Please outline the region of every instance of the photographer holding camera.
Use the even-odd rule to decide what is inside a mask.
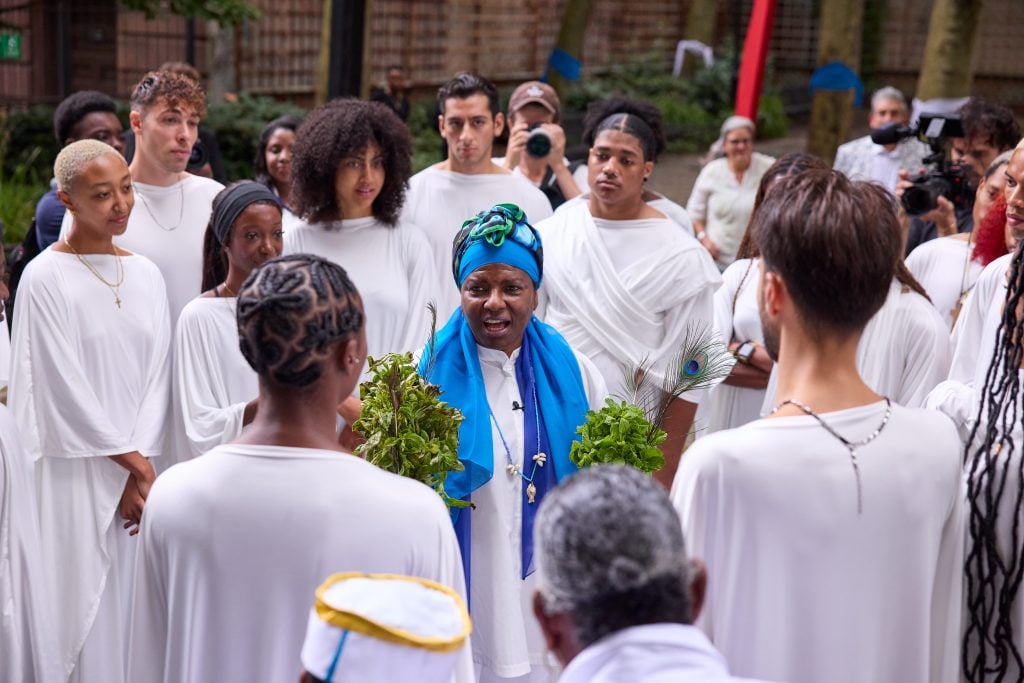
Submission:
[[[936,197],[933,208],[918,215],[908,215],[903,218],[905,232],[907,236],[905,254],[909,255],[917,246],[934,238],[969,232],[973,229],[972,207],[973,189],[989,164],[1002,152],[1013,148],[1021,137],[1020,129],[1011,111],[1002,105],[980,97],[972,97],[958,112],[962,126],[962,136],[951,137],[951,165],[949,173],[959,173],[971,187],[963,187],[960,193],[967,201],[954,201],[943,195]],[[900,172],[901,181],[897,184],[896,193],[902,200],[906,190],[915,186],[912,175],[906,170]]]
[[[560,114],[560,102],[557,94],[552,87],[539,81],[529,81],[518,86],[510,97],[508,116],[510,131],[506,154],[503,161],[496,161],[515,173],[522,175],[541,190],[555,209],[569,199],[581,194],[565,156],[566,139],[564,131],[558,123]]]

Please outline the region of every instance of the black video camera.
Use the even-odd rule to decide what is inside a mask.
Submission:
[[[911,179],[913,185],[905,190],[902,196],[902,205],[909,216],[917,216],[936,209],[938,197],[946,197],[957,209],[973,207],[975,196],[974,175],[970,167],[947,163],[945,155],[945,143],[948,138],[965,137],[960,117],[922,114],[916,128],[891,123],[871,132],[871,139],[875,144],[884,145],[894,144],[908,137],[925,138],[933,153],[921,159],[923,164],[935,164],[934,170],[919,175]]]

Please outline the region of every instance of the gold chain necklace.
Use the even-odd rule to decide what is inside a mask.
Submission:
[[[123,283],[125,275],[121,256],[117,252],[116,247],[112,246],[113,254],[115,258],[116,266],[116,271],[118,275],[116,283],[108,282],[90,262],[72,246],[66,235],[63,239],[65,244],[78,259],[90,272],[114,293],[116,306],[120,309],[122,301],[119,295],[119,288]]]
[[[135,192],[140,198],[147,212],[155,223],[162,229],[167,232],[175,231],[180,226],[183,220],[184,200],[184,191],[182,181],[179,181],[180,201],[180,205],[178,222],[173,227],[166,227],[157,219],[154,213],[151,209],[144,195],[134,183],[133,188]]]

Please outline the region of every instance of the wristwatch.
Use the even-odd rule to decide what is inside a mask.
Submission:
[[[734,355],[737,360],[745,364],[749,364],[756,347],[755,341],[743,341],[734,352]]]

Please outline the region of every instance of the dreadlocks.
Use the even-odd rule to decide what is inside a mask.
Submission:
[[[337,345],[347,340],[363,327],[364,317],[358,293],[343,268],[320,257],[304,254],[296,254],[274,258],[251,272],[238,296],[237,315],[241,352],[261,379],[277,385],[299,388],[309,386],[319,379],[323,371],[323,362]]]
[[[963,675],[971,683],[1007,680],[1024,681],[1024,661],[1019,643],[1021,625],[1016,617],[1021,610],[1018,594],[1024,575],[1024,558],[1021,529],[1024,495],[1024,460],[1020,451],[1022,435],[1021,426],[1022,410],[1019,374],[1024,357],[1024,250],[1019,246],[1010,264],[1006,298],[997,334],[994,354],[985,376],[978,416],[965,449],[968,478],[968,545],[965,564],[968,618],[963,643]]]

